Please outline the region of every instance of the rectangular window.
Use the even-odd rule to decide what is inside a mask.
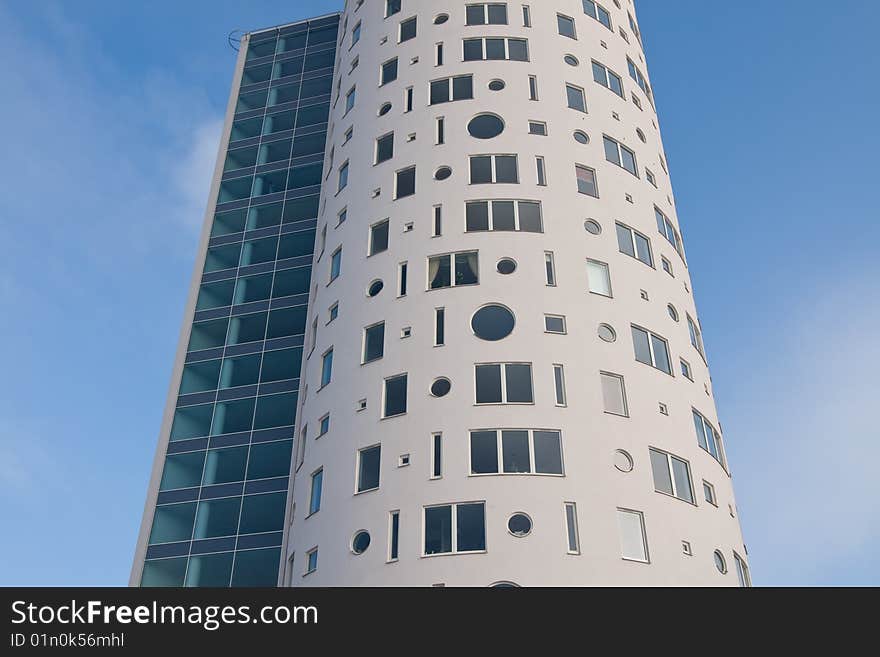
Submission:
[[[371,256],[386,251],[389,245],[389,221],[385,220],[371,226],[370,231],[369,255]]]
[[[545,315],[545,332],[556,334],[567,334],[566,325],[566,320],[565,316],[553,315]]]
[[[680,235],[666,215],[655,206],[655,215],[659,233],[664,236],[675,249],[678,254],[682,255],[682,244]]]
[[[704,359],[705,356],[701,332],[697,323],[688,314],[687,318],[690,340],[692,345],[700,354]]]
[[[402,0],[386,0],[386,8],[385,17],[387,18],[401,11],[401,6]]]
[[[468,201],[466,205],[466,232],[501,231],[515,231],[539,233],[543,232],[543,227],[541,206],[540,202],[524,201]]]
[[[658,187],[657,181],[655,176],[651,170],[645,167],[645,173],[646,179],[650,184],[656,188]]]
[[[507,5],[500,3],[488,3],[486,4],[477,4],[467,5],[466,10],[466,24],[467,26],[492,24],[497,25],[505,25],[508,23],[507,14]]]
[[[428,286],[430,290],[467,285],[475,285],[479,283],[478,270],[478,252],[463,252],[430,257],[428,261]]]
[[[390,535],[389,540],[389,561],[396,561],[399,556],[399,511],[394,511],[390,513],[389,520],[390,525],[389,530]]]
[[[611,298],[613,297],[609,267],[607,263],[593,260],[587,260],[588,285],[590,293]]]
[[[424,555],[473,552],[485,551],[485,503],[463,503],[429,507],[424,508]]]
[[[482,38],[464,39],[463,44],[464,61],[494,60],[529,61],[528,52],[528,40],[517,38],[488,37]]]
[[[734,552],[734,559],[738,577],[739,587],[748,588],[752,586],[750,576],[749,568],[744,559]]]
[[[661,261],[663,269],[670,275],[674,277],[674,274],[671,262],[664,256],[661,256]]]
[[[529,404],[534,403],[532,380],[532,367],[530,363],[506,363],[504,364],[481,364],[475,365],[476,404]]]
[[[346,114],[355,107],[356,93],[356,88],[352,87],[346,94],[345,112]]]
[[[650,456],[655,488],[657,492],[663,493],[693,504],[694,497],[689,464],[684,460],[662,451],[650,448]]]
[[[633,151],[608,136],[603,136],[606,160],[621,167],[635,176],[639,177],[635,155]]]
[[[585,113],[587,112],[586,100],[584,90],[581,88],[570,84],[566,84],[567,104],[569,108]]]
[[[540,156],[536,156],[536,173],[537,179],[536,181],[538,186],[547,186],[545,163],[544,157]]]
[[[594,81],[603,86],[609,89],[622,98],[626,98],[623,90],[621,77],[597,61],[593,60],[592,65]]]
[[[396,80],[398,76],[398,58],[396,57],[383,63],[381,67],[380,78],[380,86],[387,84]]]
[[[628,11],[627,14],[630,27],[633,32],[641,44],[641,39],[640,32],[636,23],[632,15]]]
[[[545,122],[533,121],[529,121],[529,134],[541,136],[547,136],[547,125]]]
[[[429,104],[433,105],[456,101],[473,99],[473,75],[462,75],[435,80],[430,83],[430,99]]]
[[[702,483],[703,487],[704,497],[707,502],[712,505],[717,507],[718,505],[715,490],[713,485],[708,482],[704,481]]]
[[[412,17],[412,18],[402,21],[399,28],[399,44],[417,37],[417,17]]]
[[[721,437],[711,424],[698,411],[693,410],[693,418],[699,446],[706,451],[723,466],[725,464]]]
[[[693,382],[693,376],[691,366],[688,361],[684,360],[685,359],[680,359],[680,366],[682,375]]]
[[[442,66],[444,63],[444,44],[441,42],[436,44],[435,51],[435,66]]]
[[[563,407],[567,405],[564,374],[564,366],[560,364],[553,365],[556,405]]]
[[[531,18],[530,7],[527,5],[523,5],[522,7],[523,27],[532,27]]]
[[[445,144],[445,117],[437,117],[436,122],[436,144],[441,145]]]
[[[470,475],[521,475],[536,474],[560,476],[564,474],[560,431],[502,429],[504,430],[482,430],[470,432]]]
[[[320,419],[319,424],[319,437],[326,435],[330,429],[330,416],[331,415],[327,414]]]
[[[628,69],[630,76],[638,85],[645,94],[649,101],[653,104],[653,101],[650,88],[646,80],[639,69],[630,58],[627,58]]]
[[[360,40],[361,35],[361,31],[362,25],[360,21],[354,26],[352,31],[351,42],[351,48]]]
[[[331,323],[338,318],[339,306],[338,301],[330,307],[328,311],[328,319],[327,324]]]
[[[416,190],[416,167],[412,166],[395,173],[395,199],[401,199],[415,194]]]
[[[628,409],[625,388],[624,377],[616,374],[605,372],[600,372],[600,378],[603,398],[604,412],[610,414],[624,417],[628,417]]]
[[[320,511],[322,490],[323,469],[320,469],[311,475],[310,501],[309,504],[309,515],[313,514]]]
[[[567,548],[568,554],[576,555],[580,553],[576,504],[572,502],[567,502],[564,506],[567,534]]]
[[[321,387],[328,385],[331,381],[332,378],[333,348],[324,353],[322,357]]]
[[[438,205],[433,208],[432,237],[438,237],[442,235],[442,206]]]
[[[306,423],[303,427],[300,433],[300,439],[297,441],[294,467],[297,472],[304,462],[306,446],[308,434],[308,427]]]
[[[621,555],[624,560],[647,563],[649,562],[643,515],[641,512],[623,509],[618,509],[617,512],[621,551]]]
[[[380,484],[381,445],[358,450],[358,474],[357,493],[378,489]]]
[[[632,328],[632,334],[636,359],[637,361],[654,367],[668,374],[672,375],[667,341],[663,338],[655,334],[633,325]]]
[[[557,14],[557,19],[558,33],[563,36],[573,39],[577,39],[574,19],[570,17],[561,14]]]
[[[438,433],[432,436],[432,451],[431,474],[431,479],[437,479],[442,477],[442,434]]]
[[[434,346],[445,346],[445,308],[435,308],[435,331]]]
[[[616,230],[619,248],[620,252],[637,259],[647,265],[654,267],[652,251],[649,238],[638,232],[623,224],[617,223]]]
[[[364,329],[363,357],[362,362],[364,364],[383,358],[384,352],[385,322],[381,322]]]
[[[529,75],[529,99],[533,101],[538,101],[538,88],[537,77],[533,75]]]
[[[384,386],[383,418],[389,418],[405,414],[407,411],[407,392],[408,378],[407,374],[404,374],[385,379]]]
[[[348,183],[349,167],[349,163],[346,161],[340,168],[338,174],[338,182],[337,193],[341,192],[342,190],[346,188]]]
[[[315,548],[307,553],[307,567],[305,573],[307,575],[317,570],[318,562],[318,548]]]
[[[576,165],[576,176],[578,192],[587,195],[599,198],[596,176],[596,173],[594,169],[581,165]]]
[[[554,287],[556,286],[556,278],[554,256],[553,252],[545,252],[545,263],[546,281],[546,285]]]
[[[408,264],[407,261],[399,264],[399,281],[398,296],[402,297],[406,296],[407,292]]]
[[[394,133],[392,132],[380,137],[376,140],[375,157],[375,164],[379,164],[393,158],[394,154]]]
[[[480,155],[478,156],[470,156],[470,184],[483,184],[510,183],[519,184],[517,155]]]
[[[330,283],[337,279],[341,273],[342,253],[342,248],[340,247],[335,250],[331,256],[330,271]]]
[[[583,5],[584,13],[598,21],[608,29],[613,31],[610,15],[606,9],[592,0],[583,0]]]

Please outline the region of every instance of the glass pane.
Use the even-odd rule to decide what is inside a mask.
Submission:
[[[587,265],[589,286],[590,292],[608,297],[612,296],[608,266],[607,264],[594,261],[588,261]]]
[[[178,587],[183,586],[185,573],[188,559],[185,556],[180,558],[155,560],[145,562],[141,580],[141,587]]]
[[[240,551],[236,553],[232,582],[232,587],[273,587],[277,585],[278,571],[280,560],[280,548]]]
[[[447,79],[440,80],[431,82],[430,93],[430,104],[437,104],[447,102],[450,100],[449,93],[449,80]]]
[[[563,470],[560,433],[551,431],[534,431],[535,472],[545,474],[563,474]]]
[[[508,43],[509,59],[513,61],[528,61],[528,47],[526,39],[509,39]]]
[[[640,561],[647,561],[647,550],[644,539],[642,514],[629,511],[618,510],[618,520],[620,536],[621,550],[621,554],[624,559]]]
[[[261,359],[261,354],[255,354],[246,356],[225,359],[223,363],[223,368],[220,380],[220,388],[225,389],[247,385],[252,385],[258,383]]]
[[[622,378],[611,374],[601,373],[600,375],[602,388],[604,407],[605,412],[622,416],[627,416],[627,409],[624,388],[624,382]]]
[[[470,437],[471,444],[470,446],[471,474],[493,474],[499,472],[498,465],[497,434],[495,431],[485,431],[481,432],[471,432]]]
[[[230,433],[249,431],[251,427],[255,400],[251,398],[237,401],[218,403],[216,407],[211,432],[212,436]]]
[[[358,492],[374,489],[379,487],[380,475],[380,468],[381,446],[360,451],[360,457],[358,487]]]
[[[497,341],[507,337],[512,333],[515,325],[515,318],[509,309],[498,305],[488,305],[477,311],[474,315],[471,322],[472,329],[478,338],[488,341]]]
[[[687,463],[677,458],[671,457],[672,469],[675,482],[676,496],[686,501],[693,503],[693,495],[689,470]]]
[[[531,473],[531,460],[529,448],[529,436],[528,431],[502,431],[503,472],[508,474],[515,473]]]
[[[568,107],[577,110],[584,112],[586,111],[585,101],[583,91],[577,88],[571,86],[567,86]]]
[[[594,81],[604,86],[607,86],[606,73],[605,67],[593,61],[592,66]]]
[[[658,491],[671,495],[673,494],[673,487],[669,469],[667,455],[650,449],[650,456],[655,488]]]
[[[452,507],[448,506],[425,508],[425,555],[447,553],[452,552]]]
[[[213,360],[188,364],[184,366],[179,394],[181,395],[208,391],[216,389],[220,371],[220,360]]]
[[[458,552],[485,550],[485,521],[484,504],[457,504],[457,527],[456,548]]]
[[[264,353],[263,362],[260,375],[260,382],[268,382],[293,379],[298,378],[300,374],[302,355],[302,348],[292,348],[294,349],[278,350]]]
[[[397,173],[396,198],[403,198],[415,194],[416,178],[416,169],[413,167]]]
[[[212,500],[202,500],[199,504],[195,526],[194,539],[204,539],[235,535],[237,530],[241,504],[240,497]]]
[[[476,375],[476,403],[480,404],[495,403],[502,403],[502,397],[501,370],[501,365],[479,365],[475,367]]]
[[[204,322],[200,322],[193,324],[188,347],[188,351],[196,351],[206,349],[219,347],[224,345],[229,322],[228,318]]]
[[[309,514],[314,513],[320,510],[322,491],[323,470],[316,472],[312,477]]]
[[[267,313],[255,313],[233,317],[230,321],[228,344],[235,345],[264,340],[266,331]]]
[[[235,280],[228,280],[211,283],[202,284],[196,306],[196,311],[199,311],[228,306],[232,303],[232,295],[235,284]]]
[[[288,476],[290,471],[292,440],[258,444],[251,446],[247,467],[247,479],[252,480]]]
[[[307,321],[307,311],[305,306],[274,310],[269,313],[267,335],[268,339],[304,334]]]
[[[286,491],[267,494],[246,496],[243,498],[239,534],[261,533],[279,531],[283,528],[285,511]]]
[[[389,224],[387,221],[372,227],[371,232],[371,246],[370,251],[371,255],[387,250],[389,243]]]
[[[568,551],[573,553],[579,551],[579,544],[577,526],[576,508],[574,504],[566,504],[565,506],[568,540]]]
[[[249,303],[268,299],[270,295],[272,283],[272,274],[262,274],[260,275],[244,277],[238,279],[235,291],[234,303],[237,304]]]
[[[155,513],[149,543],[154,544],[183,541],[187,541],[191,539],[196,507],[196,503],[192,503],[157,506]]]
[[[401,376],[395,378],[386,380],[385,393],[385,410],[384,417],[390,417],[406,413],[407,407],[407,376]]]
[[[245,266],[273,261],[276,259],[278,239],[277,237],[247,241],[244,243],[242,251],[241,266]]]
[[[310,255],[313,253],[316,233],[313,229],[308,231],[301,231],[284,235],[280,239],[278,254],[278,259],[286,259],[290,258]]]
[[[496,176],[496,183],[518,183],[517,160],[517,156],[495,156]]]
[[[208,450],[202,482],[204,486],[243,481],[245,476],[245,468],[248,457],[248,446],[223,449]]]
[[[480,4],[478,5],[470,5],[466,7],[466,25],[481,25],[485,23],[485,9],[484,5]]]
[[[384,340],[385,326],[384,323],[367,328],[365,332],[364,349],[364,357],[363,359],[365,363],[373,361],[382,358],[384,354]]]
[[[473,78],[471,75],[454,77],[452,81],[453,100],[473,99]]]
[[[498,231],[515,231],[515,206],[513,201],[493,201],[492,206],[492,218],[493,230]]]
[[[189,488],[199,486],[202,476],[202,472],[205,460],[205,452],[193,452],[184,454],[168,455],[166,459],[159,491]]]
[[[204,555],[194,555],[190,557],[188,569],[187,568],[185,587],[227,587],[229,584],[233,560],[233,552]]]
[[[541,206],[540,203],[526,202],[520,202],[518,205],[520,230],[524,232],[531,232],[538,233],[542,232]]]
[[[478,283],[478,274],[477,253],[467,253],[465,254],[455,254],[455,285],[472,285]]]
[[[276,273],[275,278],[272,297],[276,298],[308,294],[311,277],[311,267],[301,267],[297,268],[283,270]]]
[[[488,202],[474,202],[466,204],[466,223],[468,232],[487,231],[489,228],[489,207]]]
[[[531,376],[531,365],[527,364],[509,364],[505,366],[507,401],[509,403],[533,403],[533,396]]]
[[[619,249],[622,253],[635,257],[635,252],[632,237],[632,232],[627,228],[619,224],[616,224],[616,229],[618,241]]]
[[[505,60],[505,40],[502,38],[485,38],[486,60]]]
[[[267,396],[262,396],[257,399],[256,410],[254,421],[254,430],[285,426],[290,426],[294,425],[298,392],[287,393]]]
[[[491,156],[474,156],[470,158],[470,174],[471,184],[483,184],[492,182],[492,169]]]
[[[205,436],[209,435],[212,416],[214,411],[213,403],[195,406],[184,407],[176,409],[171,431],[170,440],[175,441]]]
[[[668,353],[668,348],[666,342],[651,334],[651,341],[654,353],[655,366],[662,371],[668,374],[671,374],[671,366]]]
[[[653,365],[651,358],[648,333],[641,329],[632,326],[632,334],[636,360],[645,364]]]
[[[649,241],[645,237],[637,233],[634,233],[637,257],[641,261],[653,267],[653,263]]]
[[[450,256],[441,256],[429,259],[429,268],[430,288],[435,289],[447,287],[451,286],[451,271]]]
[[[617,142],[605,137],[603,139],[605,152],[607,161],[620,165],[621,165],[620,155]]]

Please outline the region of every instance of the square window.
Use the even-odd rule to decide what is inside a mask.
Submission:
[[[566,334],[566,320],[564,316],[549,315],[545,315],[545,331],[549,333],[562,334]]]

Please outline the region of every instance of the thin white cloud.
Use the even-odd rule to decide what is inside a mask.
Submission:
[[[177,213],[181,222],[186,226],[195,229],[200,228],[207,203],[224,120],[216,118],[208,120],[194,129],[187,150],[173,170],[174,183],[180,197],[181,203]]]

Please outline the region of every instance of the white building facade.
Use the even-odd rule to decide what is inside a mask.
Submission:
[[[640,34],[632,0],[472,3],[461,0],[348,0],[342,18],[330,116],[279,585],[291,586],[487,586],[750,585],[747,561]]]

